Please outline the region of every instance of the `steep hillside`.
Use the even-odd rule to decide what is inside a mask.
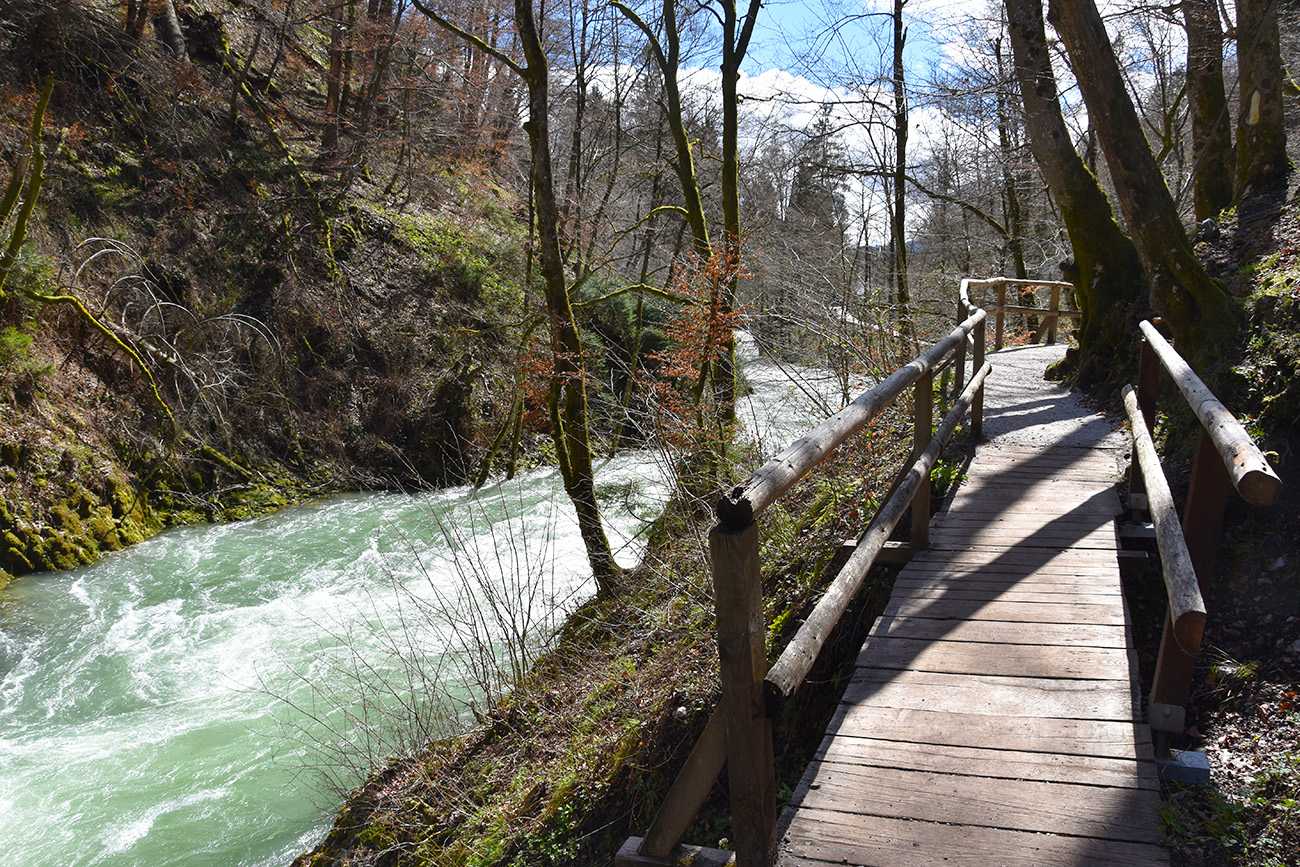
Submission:
[[[406,173],[378,147],[344,167],[317,160],[321,127],[310,120],[323,97],[316,45],[305,35],[264,92],[236,93],[228,30],[253,20],[234,3],[190,3],[182,7],[192,64],[179,64],[159,43],[126,35],[115,8],[79,3],[15,2],[0,9],[0,151],[9,175],[19,163],[42,80],[51,73],[56,84],[41,138],[48,156],[45,181],[10,288],[76,297],[149,366],[176,424],[156,402],[138,364],[67,304],[35,303],[14,290],[0,307],[0,394],[3,398],[0,576],[74,566],[175,522],[236,517],[323,490],[439,484],[472,478],[509,413],[528,313],[524,288],[526,231],[517,219],[518,197],[497,179],[513,174],[509,148],[490,166],[434,152]]]

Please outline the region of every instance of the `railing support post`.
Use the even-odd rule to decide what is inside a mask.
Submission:
[[[927,449],[933,434],[933,373],[927,372],[918,379],[914,386],[914,442],[911,460],[915,461]],[[928,477],[922,481],[913,497],[911,507],[911,537],[910,542],[913,552],[928,549],[931,496],[931,488]]]
[[[1055,344],[1057,339],[1057,331],[1059,319],[1061,288],[1055,285],[1050,288],[1051,300],[1050,307],[1051,313],[1048,324],[1047,339],[1048,344]]]
[[[986,317],[980,320],[974,330],[974,344],[972,358],[972,368],[976,373],[982,368],[985,362]],[[972,435],[977,442],[983,438],[983,418],[984,388],[982,384],[977,391],[972,402],[971,411],[971,429]]]
[[[763,608],[757,524],[751,520],[743,529],[734,531],[715,525],[709,537],[713,571],[720,665],[721,699],[719,708],[726,720],[727,763],[737,867],[768,867],[773,863],[776,839],[776,805],[773,748],[770,720],[766,716],[763,686],[766,675],[766,623]]]
[[[995,351],[1003,349],[1004,320],[1005,314],[1004,309],[1006,305],[1006,285],[1005,282],[998,284],[998,303],[997,310],[995,314]]]
[[[1184,509],[1183,532],[1203,599],[1209,599],[1227,498],[1232,489],[1231,481],[1211,437],[1204,430],[1199,437],[1193,464],[1187,499]],[[1184,651],[1174,637],[1170,619],[1167,614],[1156,666],[1150,700],[1152,704],[1164,704],[1185,707],[1189,701],[1196,657]]]

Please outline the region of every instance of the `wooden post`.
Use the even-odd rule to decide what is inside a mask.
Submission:
[[[1047,340],[1048,344],[1055,344],[1057,339],[1057,331],[1059,319],[1060,305],[1060,297],[1061,291],[1059,286],[1053,285],[1050,289],[1051,297],[1051,301],[1050,305],[1051,313],[1048,324]]]
[[[770,722],[766,715],[763,687],[766,674],[766,625],[763,609],[757,524],[752,521],[736,532],[717,525],[710,532],[720,664],[721,698],[719,709],[725,717],[728,773],[737,867],[769,867],[774,861],[776,838],[776,804],[773,747]]]
[[[1003,349],[1004,320],[1006,301],[1006,283],[1000,283],[998,289],[998,306],[995,316],[995,351]]]
[[[1149,430],[1154,431],[1154,424],[1159,373],[1160,367],[1158,357],[1148,341],[1142,340],[1138,376],[1137,395],[1138,405]],[[1129,496],[1131,505],[1134,495],[1145,496],[1145,484],[1135,455],[1130,465],[1129,482]],[[1135,510],[1130,504],[1131,517],[1136,520]]]
[[[933,434],[933,374],[928,372],[917,380],[914,386],[914,442],[912,461],[918,459],[928,446]],[[911,545],[913,552],[928,549],[930,512],[931,488],[928,477],[923,479],[912,500],[911,509]]]
[[[985,358],[986,317],[978,322],[974,332],[974,342],[972,362],[972,369],[977,372],[984,366]],[[983,431],[982,427],[983,417],[984,387],[982,384],[973,399],[971,410],[971,427],[972,435],[977,441],[983,439]]]
[[[1209,598],[1227,498],[1232,490],[1231,480],[1209,433],[1202,432],[1199,437],[1184,512],[1183,531],[1203,598]],[[1151,703],[1185,707],[1189,701],[1196,657],[1184,651],[1173,637],[1171,620],[1167,614],[1152,687]]]

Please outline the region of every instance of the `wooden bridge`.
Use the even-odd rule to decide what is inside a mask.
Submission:
[[[671,864],[812,865],[1168,864],[1158,829],[1159,766],[1172,767],[1164,733],[1179,731],[1205,615],[1198,584],[1210,576],[1225,496],[1232,486],[1253,503],[1275,500],[1281,484],[1248,437],[1148,322],[1139,390],[1125,393],[1136,449],[1068,393],[1035,377],[989,378],[983,335],[985,312],[969,302],[970,287],[1014,281],[963,282],[958,326],[948,337],[801,439],[723,497],[711,538],[723,699],[646,836],[630,838],[617,858],[621,865]],[[756,516],[909,385],[913,387],[916,440],[912,462],[814,611],[775,664],[767,667]],[[900,546],[885,542],[911,504],[912,532],[888,607],[872,628],[827,735],[782,814],[777,817],[770,724],[773,709],[799,686],[836,621],[883,550],[898,558]],[[1150,704],[1141,697],[1120,579],[1117,519],[1124,512],[1116,491],[1132,452],[1142,459],[1141,473],[1130,478],[1130,507],[1149,508],[1170,596],[1170,609]],[[1158,359],[1206,426],[1183,519],[1193,541],[1189,552],[1145,429],[1154,410]],[[724,765],[728,767],[736,853],[680,845],[681,836]],[[930,523],[929,473],[945,443],[968,412],[979,447],[957,492]],[[952,408],[934,431],[931,402],[935,375],[946,369],[954,381]],[[1037,353],[1013,351],[999,358],[999,367],[1013,368]],[[967,350],[973,354],[969,384],[965,380]]]

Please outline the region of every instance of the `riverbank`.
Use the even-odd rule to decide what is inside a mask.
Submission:
[[[346,801],[325,841],[293,862],[301,867],[341,864],[608,864],[630,831],[645,829],[717,701],[712,589],[706,555],[707,513],[670,512],[640,566],[626,576],[615,592],[587,602],[568,618],[554,645],[466,735],[440,740],[380,768]],[[772,652],[777,652],[818,594],[824,569],[842,539],[859,531],[851,505],[881,498],[907,452],[911,433],[891,414],[877,421],[867,445],[849,451],[770,510],[763,524],[765,561],[776,564],[764,580]],[[833,689],[792,701],[776,724],[780,786],[796,783],[836,702]],[[810,678],[837,683],[841,666],[851,666],[864,633],[888,597],[890,572],[880,569],[869,580]],[[686,838],[724,848],[731,835],[724,773]]]
[[[0,586],[13,576],[78,567],[174,525],[247,518],[324,493],[349,490],[414,490],[471,481],[495,466],[517,468],[536,458],[532,426],[520,426],[516,392],[527,343],[526,229],[516,217],[517,195],[469,155],[437,156],[393,198],[393,183],[312,161],[313,139],[293,122],[314,104],[321,84],[309,69],[290,63],[255,108],[230,102],[226,50],[251,22],[236,4],[196,5],[185,29],[200,44],[184,69],[160,46],[127,34],[112,9],[74,1],[58,7],[25,0],[0,9],[0,148],[16,178],[30,166],[30,130],[42,84],[51,73],[54,93],[39,136],[44,152],[42,182],[0,305],[0,481]],[[19,228],[12,218],[5,226],[5,245]],[[513,150],[497,156],[508,175]]]

